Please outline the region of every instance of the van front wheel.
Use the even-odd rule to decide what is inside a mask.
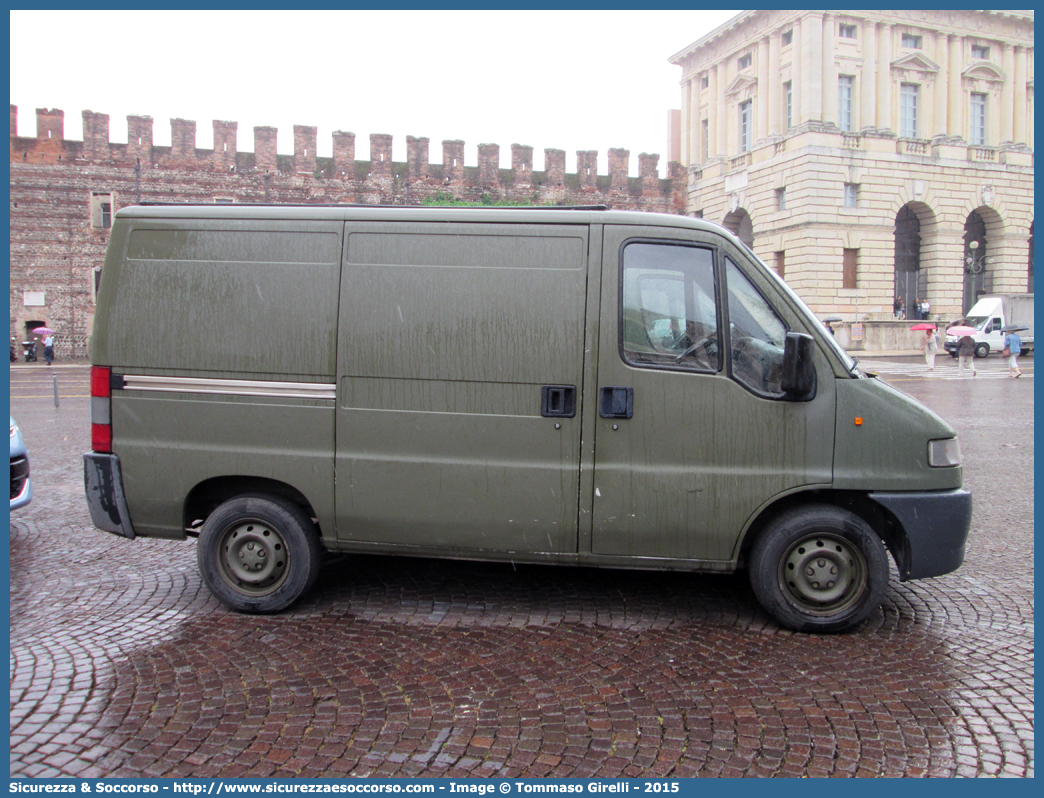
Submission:
[[[762,606],[783,626],[800,632],[834,632],[847,630],[866,620],[881,603],[887,586],[889,573],[887,555],[883,543],[865,521],[849,511],[829,505],[818,505],[792,509],[773,519],[760,535],[751,552],[749,569],[752,587]]]
[[[318,574],[321,562],[321,548],[315,526],[301,508],[294,504],[275,497],[261,496],[241,496],[221,504],[204,522],[197,546],[197,560],[202,577],[210,589],[224,604],[237,611],[249,613],[272,613],[286,608],[312,587]]]

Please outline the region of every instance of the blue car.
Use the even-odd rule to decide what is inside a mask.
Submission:
[[[10,416],[10,463],[11,489],[10,510],[22,507],[30,503],[32,496],[32,487],[30,477],[30,468],[28,451],[23,441],[20,430],[14,419]]]

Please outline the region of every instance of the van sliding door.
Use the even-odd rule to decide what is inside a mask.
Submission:
[[[340,540],[379,550],[395,543],[418,547],[418,553],[487,550],[491,552],[575,552],[588,230],[586,226],[457,223],[425,224],[347,222],[339,311],[336,455],[337,536]]]

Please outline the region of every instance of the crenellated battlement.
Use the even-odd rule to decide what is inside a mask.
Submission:
[[[152,116],[127,116],[127,144],[111,143],[109,115],[83,110],[83,142],[64,139],[64,111],[57,109],[36,108],[37,134],[35,138],[16,136],[18,107],[11,105],[11,164],[100,166],[135,170],[139,186],[145,172],[216,173],[238,176],[245,191],[236,201],[255,201],[257,177],[263,177],[267,202],[280,181],[296,177],[320,182],[309,195],[321,194],[324,200],[340,193],[345,201],[417,203],[436,190],[471,200],[477,191],[509,199],[528,198],[535,202],[603,202],[612,206],[680,213],[684,211],[685,172],[678,164],[668,164],[667,177],[660,179],[657,154],[639,154],[639,178],[628,178],[630,152],[624,149],[609,149],[607,175],[597,174],[598,151],[577,151],[577,173],[567,175],[565,150],[545,148],[543,171],[536,171],[532,146],[512,144],[510,168],[500,169],[500,145],[491,143],[478,144],[478,168],[464,166],[465,141],[443,140],[441,162],[430,163],[430,139],[407,136],[405,161],[396,162],[392,135],[370,134],[368,161],[357,160],[355,133],[339,131],[332,132],[332,157],[318,157],[318,128],[311,126],[293,126],[293,156],[277,154],[277,127],[254,126],[252,153],[238,148],[238,122],[213,120],[213,149],[198,149],[196,121],[171,118],[171,146],[155,146]],[[224,193],[236,195],[234,183],[222,186]]]

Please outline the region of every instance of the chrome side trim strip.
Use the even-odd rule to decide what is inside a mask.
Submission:
[[[170,377],[135,375],[124,375],[124,390],[164,392],[179,392],[286,398],[306,398],[334,400],[336,396],[336,385],[328,383],[308,383],[226,379]]]

